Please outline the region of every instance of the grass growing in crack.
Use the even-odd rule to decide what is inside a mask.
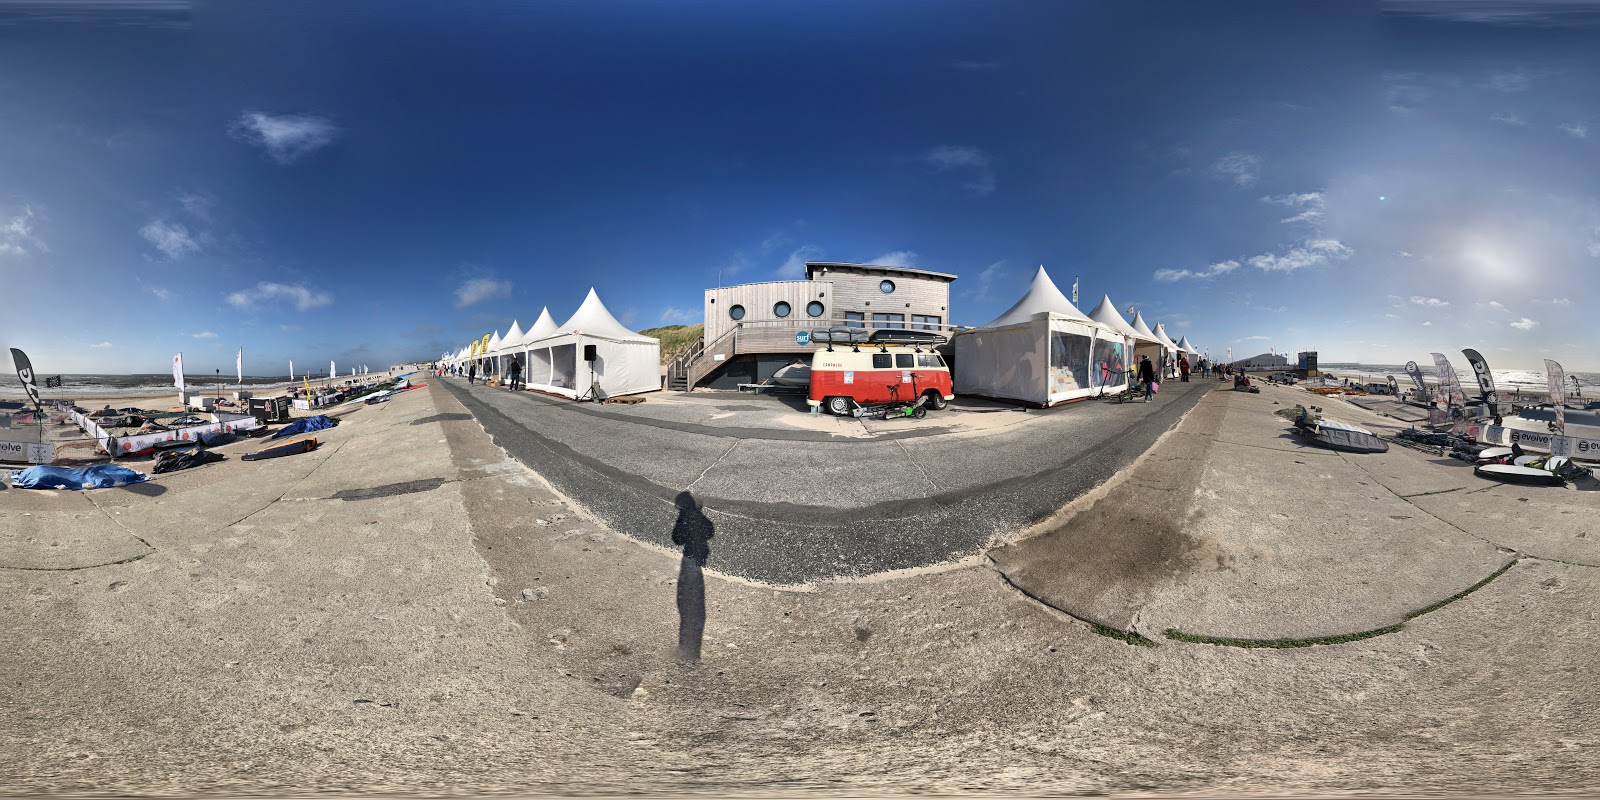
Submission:
[[[1284,649],[1349,643],[1400,631],[1405,627],[1402,623],[1371,630],[1333,636],[1296,639],[1248,639],[1221,637],[1215,637],[1185,633],[1176,629],[1167,629],[1163,634],[1170,639],[1189,643],[1248,648]]]
[[[1116,639],[1133,646],[1156,647],[1157,643],[1136,633],[1125,631],[1096,623],[1089,623],[1094,632],[1105,637]]]
[[[1404,620],[1409,621],[1426,614],[1430,613],[1467,596],[1485,586],[1502,575],[1518,563],[1521,559],[1514,559],[1509,562],[1479,582],[1449,597],[1423,608],[1404,615]]]

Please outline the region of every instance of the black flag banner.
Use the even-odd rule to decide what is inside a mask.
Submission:
[[[1418,400],[1425,403],[1427,402],[1428,393],[1427,388],[1419,368],[1415,361],[1408,361],[1405,367],[1406,372],[1416,384],[1418,391]]]
[[[1398,383],[1393,375],[1387,375],[1387,381],[1390,389],[1390,393],[1398,397],[1399,394]]]
[[[45,388],[60,388],[62,385],[62,377],[58,375],[46,378],[45,383]]]
[[[1482,397],[1491,416],[1499,416],[1497,396],[1492,376],[1485,360],[1478,351],[1471,349],[1462,350],[1477,377]]]
[[[34,371],[30,361],[23,351],[12,347],[10,350],[19,378],[27,392],[36,410],[42,410],[40,407],[39,394]]]

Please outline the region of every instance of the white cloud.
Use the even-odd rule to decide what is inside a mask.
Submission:
[[[148,290],[159,299],[164,302],[176,297],[175,293],[167,289],[158,287],[153,287]]]
[[[90,348],[97,349],[107,349],[113,347],[112,343],[108,341],[103,341],[96,344],[89,345]]]
[[[659,321],[664,324],[693,324],[699,320],[701,313],[669,306],[662,310]]]
[[[1213,174],[1230,181],[1237,187],[1247,187],[1255,184],[1259,178],[1262,159],[1259,155],[1241,152],[1232,152],[1218,159],[1212,166]]]
[[[1423,321],[1422,326],[1426,327],[1430,327],[1432,326],[1432,322],[1430,321]]]
[[[210,221],[210,213],[215,204],[215,200],[207,195],[191,192],[182,192],[175,198],[182,209],[190,215],[204,222]]]
[[[962,297],[976,302],[987,302],[994,299],[990,293],[991,289],[996,281],[1007,274],[1005,269],[1006,261],[1002,260],[989,265],[979,272],[975,279],[975,283],[970,285],[962,292]]]
[[[1497,112],[1491,115],[1490,120],[1514,126],[1526,127],[1528,124],[1523,118],[1516,114],[1508,112]]]
[[[1401,317],[1401,315],[1392,313],[1386,313],[1385,316],[1386,318],[1397,319]]]
[[[299,332],[303,330],[302,326],[290,324],[280,324],[279,326],[281,331],[287,333],[292,333]]]
[[[1550,305],[1566,307],[1571,305],[1571,301],[1567,298],[1552,298],[1548,300],[1535,300],[1534,303],[1545,303]]]
[[[33,209],[25,206],[21,213],[0,224],[0,256],[25,256],[32,252],[48,252],[48,248],[34,233],[36,215]]]
[[[331,120],[313,115],[297,114],[274,115],[262,112],[246,111],[234,122],[230,130],[234,136],[244,142],[262,147],[278,163],[287,165],[316,150],[331,144],[341,132]]]
[[[1581,122],[1567,122],[1559,125],[1558,129],[1574,138],[1582,139],[1586,139],[1588,135],[1588,126]]]
[[[894,251],[877,256],[867,263],[874,265],[907,268],[916,268],[917,253],[910,251]]]
[[[1266,203],[1300,209],[1298,214],[1279,220],[1283,223],[1293,223],[1302,222],[1319,223],[1324,215],[1325,207],[1325,198],[1323,192],[1295,193],[1263,197],[1262,201]]]
[[[1156,280],[1168,282],[1174,282],[1187,279],[1208,279],[1231,273],[1241,265],[1238,261],[1230,259],[1210,265],[1207,269],[1199,271],[1166,269],[1157,270],[1154,274]]]
[[[1251,266],[1264,271],[1292,272],[1303,268],[1322,265],[1335,261],[1347,260],[1356,251],[1335,239],[1308,239],[1280,254],[1270,253],[1253,256],[1245,262]]]
[[[1405,73],[1391,72],[1383,75],[1384,89],[1384,100],[1390,111],[1409,112],[1415,110],[1432,97],[1434,91],[1428,84],[1428,77],[1418,73]]]
[[[1449,302],[1441,299],[1421,296],[1411,296],[1409,299],[1411,303],[1416,305],[1433,308],[1445,307],[1450,305]]]
[[[1526,317],[1524,317],[1514,322],[1510,323],[1511,327],[1526,331],[1530,331],[1539,326],[1539,323]]]
[[[806,275],[805,262],[822,258],[823,252],[821,248],[811,245],[805,245],[793,251],[776,272],[777,277],[790,280],[803,280]]]
[[[200,250],[200,244],[186,227],[180,223],[170,223],[164,220],[155,220],[140,229],[140,235],[170,259],[179,260]]]
[[[218,338],[218,334],[208,331],[204,331],[192,334],[192,338],[204,340],[213,340]]]
[[[457,300],[456,307],[463,308],[490,299],[500,297],[509,297],[512,287],[512,282],[497,280],[491,276],[467,279],[454,290]]]
[[[923,158],[924,162],[933,167],[936,172],[961,171],[971,176],[962,186],[978,196],[985,196],[994,192],[996,188],[996,178],[987,153],[977,147],[944,145],[932,148]]]
[[[1524,91],[1531,87],[1532,78],[1529,73],[1521,69],[1490,73],[1486,82],[1488,88],[1508,93]]]
[[[303,311],[331,304],[333,300],[332,294],[309,288],[301,284],[283,284],[272,282],[260,282],[255,287],[234,292],[227,296],[227,302],[242,309],[251,309],[261,305],[275,304],[282,301],[291,304],[298,310]]]

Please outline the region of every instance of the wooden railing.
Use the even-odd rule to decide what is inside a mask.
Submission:
[[[679,378],[686,379],[687,388],[692,390],[697,383],[735,355],[747,353],[780,353],[822,350],[825,344],[798,345],[795,336],[797,332],[820,330],[841,324],[838,320],[803,319],[799,320],[770,320],[739,323],[708,344],[702,337],[668,363],[667,380],[669,387]],[[924,330],[951,337],[957,328],[947,324],[927,325],[909,323],[886,326],[875,325],[870,321],[855,322],[853,326],[869,335],[878,330]]]
[[[699,354],[691,361],[687,363],[688,386],[691,390],[703,378],[719,366],[728,358],[736,353],[735,341],[740,329],[736,328],[726,332],[712,341],[703,345]]]

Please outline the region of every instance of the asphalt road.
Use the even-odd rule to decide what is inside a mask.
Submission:
[[[729,575],[788,585],[926,566],[959,559],[983,550],[995,536],[1028,528],[1102,482],[1142,454],[1207,392],[1222,385],[1210,380],[1164,383],[1158,401],[1121,405],[1090,401],[1040,412],[1023,424],[1001,429],[886,441],[818,442],[769,439],[759,430],[740,429],[738,435],[698,433],[613,415],[595,415],[569,402],[446,381],[442,384],[471,411],[496,443],[618,531],[670,548],[678,493],[690,490],[714,526],[705,565]]]

